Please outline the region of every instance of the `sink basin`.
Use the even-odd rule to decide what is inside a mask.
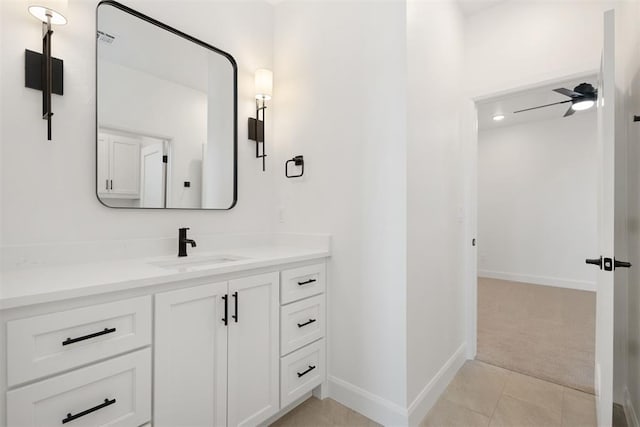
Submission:
[[[162,261],[151,262],[151,264],[161,268],[173,270],[182,270],[182,271],[212,266],[220,264],[233,262],[245,259],[246,258],[230,255],[212,255],[210,256],[191,256],[178,259],[174,259]]]

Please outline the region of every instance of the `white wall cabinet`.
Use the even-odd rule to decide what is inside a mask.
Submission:
[[[279,274],[276,272],[159,294],[156,297],[155,403],[154,426],[196,425],[223,426],[252,426],[266,420],[279,411],[279,342],[278,338],[279,294]]]
[[[140,153],[141,147],[140,140],[134,137],[108,133],[100,131],[98,138],[99,161],[97,167],[97,192],[102,197],[136,199],[140,197]]]

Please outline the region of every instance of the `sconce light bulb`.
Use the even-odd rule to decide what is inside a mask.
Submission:
[[[271,70],[265,69],[258,69],[255,73],[255,83],[256,99],[265,101],[271,99],[272,94],[273,82],[273,74]]]
[[[67,19],[60,13],[52,9],[42,6],[33,5],[35,6],[29,6],[28,10],[32,16],[41,21],[46,23],[49,18],[52,25],[63,25],[67,24]]]

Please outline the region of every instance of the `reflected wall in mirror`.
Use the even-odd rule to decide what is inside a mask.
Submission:
[[[237,68],[233,56],[113,1],[104,1],[98,4],[96,54],[97,92],[97,194],[100,201],[108,207],[137,208],[231,209],[237,200]]]

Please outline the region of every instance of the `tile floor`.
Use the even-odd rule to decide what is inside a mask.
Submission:
[[[477,426],[542,427],[587,427],[596,426],[595,401],[592,395],[534,378],[477,361],[468,361],[460,370],[443,395],[420,425],[420,427],[473,427]],[[330,399],[322,401],[311,398],[272,425],[277,427],[308,426],[328,426],[371,427],[379,425],[360,414]]]
[[[379,425],[360,414],[350,409],[331,399],[319,400],[313,397],[311,397],[271,425],[270,427],[317,427],[321,426],[360,427],[378,427]]]
[[[460,370],[443,395],[420,425],[424,427],[446,426],[451,427],[499,426],[522,427],[528,426],[545,427],[585,427],[596,426],[595,400],[593,395],[534,378],[477,361],[468,361]]]

